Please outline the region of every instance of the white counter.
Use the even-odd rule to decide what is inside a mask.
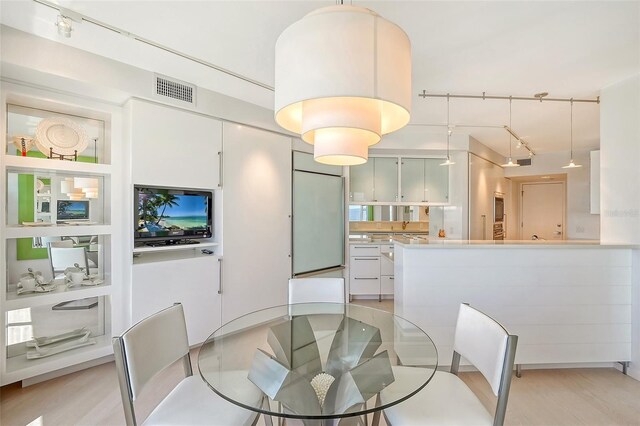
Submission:
[[[453,338],[459,303],[467,302],[497,319],[512,333],[520,336],[515,363],[530,365],[571,364],[610,365],[618,361],[629,361],[631,354],[632,247],[628,246],[601,245],[596,242],[564,242],[560,243],[538,242],[484,242],[441,240],[421,243],[395,242],[394,269],[395,280],[394,299],[395,313],[421,327],[432,337],[438,348],[440,365],[448,365],[451,359]]]
[[[416,249],[447,248],[547,248],[591,248],[595,247],[606,248],[637,248],[636,246],[619,244],[603,244],[596,240],[561,240],[555,241],[543,240],[500,240],[496,241],[490,240],[464,240],[442,239],[410,239],[397,237],[393,240],[394,244],[402,245],[407,248]]]

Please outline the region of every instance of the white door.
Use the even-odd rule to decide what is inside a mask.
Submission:
[[[522,184],[521,197],[521,239],[526,240],[532,239],[535,234],[539,239],[551,240],[564,240],[565,193],[565,187],[563,182],[557,183],[540,183]]]
[[[277,134],[224,122],[223,157],[223,246],[222,277],[222,318],[225,323],[239,316],[259,309],[288,303],[288,279],[291,274],[291,139]]]

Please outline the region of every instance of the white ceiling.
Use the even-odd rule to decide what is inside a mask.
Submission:
[[[358,1],[354,4],[370,8],[402,27],[412,40],[414,98],[410,134],[423,134],[425,139],[445,142],[445,129],[420,125],[446,123],[446,100],[418,98],[423,89],[433,93],[479,94],[527,96],[546,90],[553,97],[596,98],[600,89],[640,72],[640,2],[526,2],[520,1],[502,2]],[[272,86],[274,73],[274,45],[279,34],[290,24],[316,8],[336,4],[331,1],[62,1],[57,2],[62,6]],[[149,48],[134,40],[87,23],[76,25],[71,39],[60,38],[52,24],[57,13],[47,7],[28,0],[1,3],[0,19],[4,24],[140,67],[165,74],[272,109],[273,94],[268,90],[200,66],[196,72],[185,66],[184,59]],[[513,101],[512,128],[538,152],[566,151],[569,145],[569,103]],[[498,125],[508,124],[509,101],[451,100],[451,122],[459,124]],[[599,107],[595,104],[574,104],[574,149],[591,149],[599,146]],[[508,135],[504,130],[478,127],[456,129],[457,133],[469,134],[504,155],[508,154]]]

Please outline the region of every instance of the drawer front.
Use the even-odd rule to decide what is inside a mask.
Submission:
[[[393,252],[394,250],[394,245],[392,244],[381,244],[380,247],[380,252]]]
[[[351,244],[350,247],[350,257],[357,256],[378,256],[380,253],[380,247],[381,246],[377,245]]]
[[[378,295],[380,290],[380,278],[363,278],[355,277],[351,276],[349,293],[352,295]]]
[[[380,276],[380,257],[375,257],[358,256],[350,258],[350,275],[355,277],[368,278],[375,278]]]
[[[381,276],[380,287],[380,293],[383,295],[393,295],[394,293],[394,277],[392,276]]]
[[[392,276],[394,275],[394,263],[389,258],[385,256],[381,256],[380,261],[380,275],[385,276],[383,275]]]

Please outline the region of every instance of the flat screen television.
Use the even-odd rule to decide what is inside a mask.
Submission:
[[[212,219],[213,205],[213,192],[173,188],[150,187],[134,186],[135,221],[134,239],[136,243],[147,243],[151,245],[183,243],[188,240],[200,238],[210,238],[213,234],[213,223]]]
[[[88,221],[90,217],[89,214],[89,200],[57,200],[57,204],[56,221],[80,221],[84,220]]]

